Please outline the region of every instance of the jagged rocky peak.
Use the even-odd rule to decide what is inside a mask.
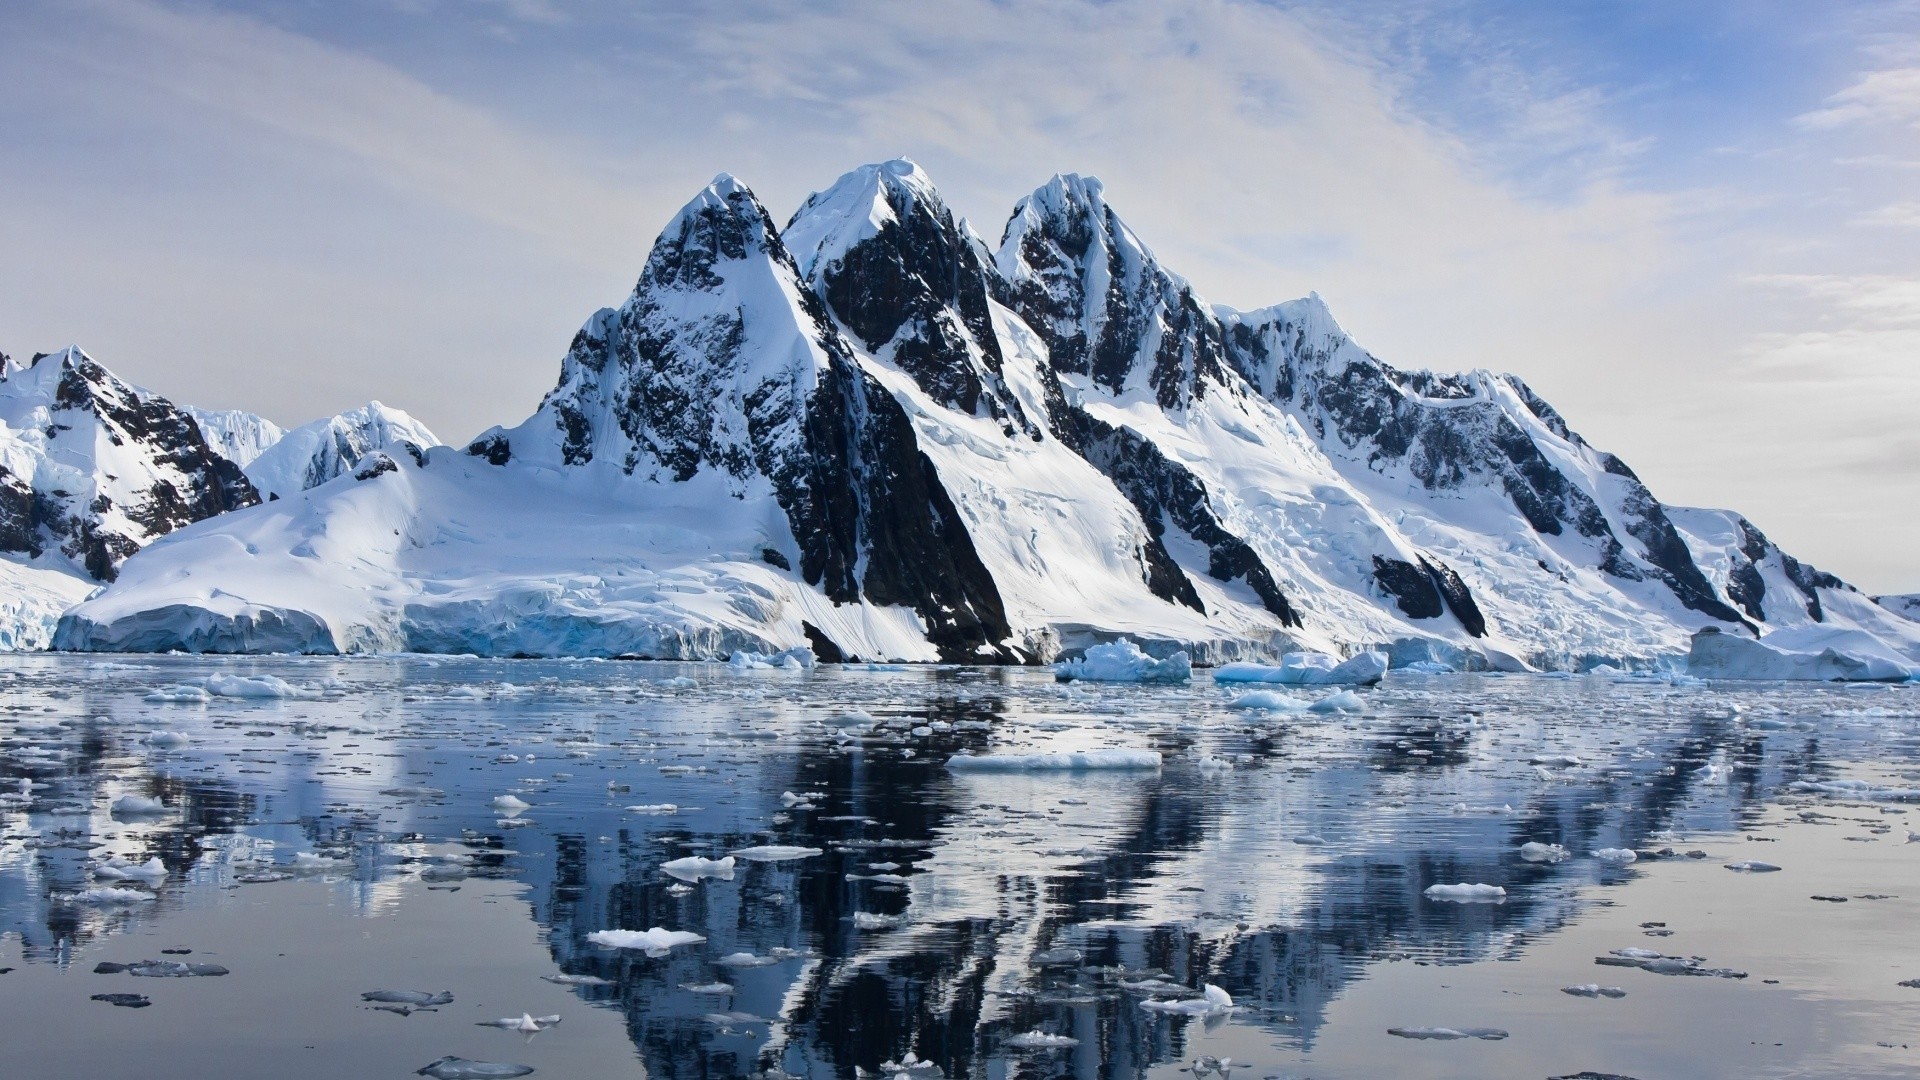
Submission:
[[[1107,204],[1102,185],[1096,178],[1059,174],[1017,204],[1005,230],[995,262],[1005,282],[1003,300],[1043,337],[1056,372],[1086,377],[1092,385],[1115,395],[1142,391],[1169,410],[1180,408],[1227,380],[1220,323],[1185,280],[1167,271]]]
[[[938,402],[974,416],[989,416],[1002,422],[1009,433],[1034,434],[1039,430],[1006,385],[1005,361],[990,309],[992,263],[982,257],[983,245],[951,212],[925,172],[911,160],[900,159],[853,169],[825,190],[809,196],[782,234],[802,273],[852,340],[883,362],[905,371]]]
[[[390,444],[404,444],[423,449],[441,444],[439,440],[425,425],[404,411],[376,402],[307,424],[288,432],[246,465],[246,473],[264,499],[283,498],[317,486],[353,470],[371,453]]]
[[[685,205],[658,236],[632,295],[619,308],[599,310],[577,334],[563,362],[560,380],[533,417],[512,431],[495,429],[478,438],[469,451],[499,463],[516,456],[549,464],[611,466],[627,473],[683,480],[708,467],[739,480],[775,468],[771,456],[798,450],[801,405],[831,354],[845,352],[844,344],[828,329],[817,299],[805,289],[768,213],[745,185],[723,173]]]
[[[35,356],[29,365],[8,367],[0,381],[0,502],[0,549],[35,558],[54,552],[95,580],[112,580],[122,562],[149,541],[191,522],[259,501],[241,469],[208,442],[194,418],[166,399],[124,382],[75,346]]]

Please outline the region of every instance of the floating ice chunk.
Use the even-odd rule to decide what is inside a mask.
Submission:
[[[149,816],[169,813],[168,808],[160,799],[134,795],[126,795],[115,800],[111,805],[110,811],[114,816],[129,817]]]
[[[1351,690],[1340,690],[1313,703],[1308,707],[1310,711],[1320,713],[1347,712],[1365,712],[1365,702]]]
[[[1424,890],[1424,896],[1430,900],[1463,903],[1504,903],[1507,894],[1503,887],[1494,885],[1459,883],[1433,885]]]
[[[1088,647],[1081,657],[1054,665],[1055,677],[1061,681],[1082,681],[1144,683],[1182,683],[1191,680],[1191,661],[1185,651],[1176,652],[1162,660],[1156,660],[1142,650],[1129,639],[1123,638],[1116,641]]]
[[[1780,866],[1766,862],[1754,860],[1743,860],[1724,864],[1727,869],[1738,872],[1761,873],[1781,871]]]
[[[529,1013],[524,1013],[517,1017],[507,1017],[489,1021],[478,1021],[475,1026],[489,1026],[531,1034],[545,1030],[560,1023],[562,1018],[557,1014],[535,1018]]]
[[[576,986],[597,987],[615,985],[612,981],[598,976],[561,973],[542,976],[542,980],[560,985],[569,986]]]
[[[1567,848],[1558,844],[1534,842],[1526,842],[1519,849],[1520,858],[1526,861],[1536,863],[1559,863],[1569,858],[1571,854]]]
[[[507,1080],[532,1074],[536,1070],[530,1065],[480,1061],[451,1056],[445,1056],[416,1071],[416,1075],[432,1077],[436,1080]]]
[[[145,701],[155,703],[203,704],[211,700],[212,696],[204,687],[188,685],[155,688],[144,696]]]
[[[1213,984],[1206,984],[1201,997],[1179,1000],[1148,1000],[1141,1002],[1142,1007],[1154,1011],[1199,1016],[1211,1016],[1224,1014],[1234,1009],[1233,1000],[1227,991]]]
[[[775,862],[796,860],[824,854],[823,849],[809,847],[776,845],[764,845],[741,849],[731,852],[731,857],[752,862]]]
[[[590,943],[607,948],[640,950],[650,957],[665,957],[673,947],[702,943],[707,939],[700,935],[684,931],[670,931],[657,926],[645,931],[619,930],[608,930],[592,932],[586,937]]]
[[[1052,1034],[1034,1030],[1007,1039],[1004,1045],[1017,1049],[1050,1049],[1069,1048],[1079,1045],[1079,1040],[1069,1036]]]
[[[145,995],[130,993],[103,993],[91,995],[90,1000],[101,1001],[117,1007],[142,1008],[149,1007],[152,1003]]]
[[[727,663],[735,670],[773,670],[810,671],[816,667],[816,659],[810,648],[802,646],[770,654],[757,653],[743,650],[734,652]]]
[[[1618,987],[1603,986],[1595,983],[1590,983],[1566,987],[1562,987],[1562,992],[1569,995],[1593,998],[1603,997],[1616,999],[1626,997],[1626,991]]]
[[[715,878],[721,880],[732,880],[736,863],[734,856],[727,856],[717,860],[696,856],[686,856],[662,864],[660,868],[663,872],[681,881],[696,882],[704,878]]]
[[[871,728],[878,723],[878,719],[868,713],[858,710],[853,710],[838,714],[825,721],[830,725],[843,728]]]
[[[173,748],[185,745],[190,741],[186,735],[179,732],[163,730],[149,732],[141,741],[148,746],[161,749]]]
[[[127,974],[138,977],[159,978],[216,977],[230,974],[229,970],[222,965],[206,963],[191,963],[167,960],[143,960],[123,966]],[[103,973],[102,969],[111,966],[104,964],[96,967],[96,973]]]
[[[1863,630],[1814,625],[1770,633],[1758,640],[1708,627],[1696,632],[1691,641],[1687,672],[1694,677],[1737,680],[1903,681],[1914,677],[1916,666],[1882,640]]]
[[[1233,710],[1255,710],[1292,713],[1306,711],[1308,702],[1281,693],[1270,691],[1253,691],[1236,697],[1226,707]]]
[[[1529,757],[1529,764],[1546,767],[1561,768],[1572,768],[1582,765],[1582,759],[1577,756],[1560,754],[1543,754]]]
[[[658,804],[644,804],[627,806],[622,809],[628,813],[642,814],[659,816],[675,814],[679,809],[676,803],[660,803]]]
[[[852,920],[856,927],[863,930],[891,929],[900,926],[905,920],[904,915],[889,915],[866,912],[854,913]]]
[[[131,864],[119,859],[96,865],[93,869],[94,876],[106,880],[138,880],[154,885],[166,879],[168,871],[164,863],[156,856],[141,864]]]
[[[947,766],[950,770],[962,772],[1080,771],[1091,770],[1159,770],[1162,765],[1162,756],[1157,751],[1115,748],[1098,750],[1023,753],[1007,752],[980,755],[960,754],[948,760]]]
[[[312,698],[320,696],[320,691],[293,685],[278,677],[270,675],[250,676],[215,674],[204,680],[201,685],[212,695],[240,699],[279,699]]]
[[[521,813],[530,808],[531,804],[511,794],[494,797],[490,804],[492,809],[510,817]]]
[[[765,956],[758,956],[749,952],[736,952],[727,955],[714,962],[721,966],[733,968],[751,968],[771,966],[780,962],[779,957]]]
[[[1325,653],[1301,652],[1284,654],[1280,665],[1272,666],[1250,663],[1229,663],[1214,670],[1214,682],[1262,682],[1292,685],[1369,685],[1379,682],[1389,668],[1389,660],[1384,652],[1366,651],[1344,661]]]
[[[1620,865],[1627,865],[1637,861],[1637,853],[1631,849],[1625,848],[1602,848],[1592,851],[1592,856],[1600,861]]]
[[[730,994],[736,989],[732,984],[717,981],[712,983],[696,984],[680,984],[680,988],[690,993],[703,994]]]
[[[451,991],[443,991],[436,993],[408,990],[378,990],[361,993],[361,999],[366,1002],[403,1004],[421,1008],[431,1008],[452,1003],[455,997]]]
[[[1326,839],[1316,834],[1304,834],[1293,838],[1293,844],[1305,846],[1323,846],[1327,844]]]
[[[1397,1027],[1388,1029],[1388,1034],[1403,1038],[1419,1040],[1457,1040],[1471,1038],[1492,1041],[1504,1040],[1509,1037],[1509,1033],[1503,1029],[1486,1028],[1414,1027],[1410,1028]]]

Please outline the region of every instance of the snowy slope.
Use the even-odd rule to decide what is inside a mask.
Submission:
[[[314,421],[285,433],[251,459],[240,462],[262,499],[282,497],[311,488],[353,470],[370,451],[396,443],[409,443],[422,448],[440,445],[440,439],[409,414],[374,401],[361,408]]]
[[[1032,661],[1122,635],[1212,661],[1310,648],[1505,667],[1678,659],[1702,626],[1737,635],[1857,632],[1920,661],[1920,626],[1785,554],[1737,514],[1664,506],[1620,459],[1590,446],[1518,378],[1481,371],[1445,376],[1390,367],[1351,341],[1316,295],[1250,313],[1212,306],[1158,261],[1087,178],[1059,175],[1018,204],[996,250],[970,232],[911,161],[857,168],[806,201],[782,233],[746,187],[722,175],[663,230],[629,299],[588,319],[563,359],[559,382],[524,424],[487,431],[462,452],[369,436],[317,474],[258,458],[252,471],[281,499],[182,530],[129,561],[120,581],[61,621],[60,645],[104,649],[397,649],[706,657],[807,645],[826,657]],[[280,457],[312,463],[289,434]]]
[[[193,418],[211,447],[244,469],[287,433],[271,421],[252,413],[240,410],[204,410],[183,405],[183,410]]]
[[[1886,595],[1874,597],[1874,602],[1885,609],[1910,620],[1920,621],[1920,594],[1902,594],[1898,595]]]

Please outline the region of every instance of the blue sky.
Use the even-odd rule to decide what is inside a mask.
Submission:
[[[1622,454],[1668,501],[1736,506],[1800,555],[1878,591],[1920,587],[1920,4],[1567,2],[1254,3],[1231,0],[641,4],[626,0],[16,0],[0,7],[0,240],[0,348],[20,355],[76,342],[131,379],[204,407],[247,407],[289,424],[377,399],[413,411],[450,440],[524,416],[551,382],[570,334],[593,309],[624,297],[660,224],[716,171],[736,172],[781,216],[849,166],[902,154],[922,161],[959,212],[993,240],[1014,200],[1058,170],[1097,174],[1136,231],[1211,300],[1252,308],[1317,289],[1361,342],[1401,366],[1511,369],[1531,381],[1593,442]]]

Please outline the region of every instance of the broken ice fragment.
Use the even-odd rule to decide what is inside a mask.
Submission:
[[[507,1080],[532,1074],[536,1069],[528,1065],[477,1061],[453,1056],[445,1056],[416,1071],[417,1075],[432,1077],[436,1080]]]

